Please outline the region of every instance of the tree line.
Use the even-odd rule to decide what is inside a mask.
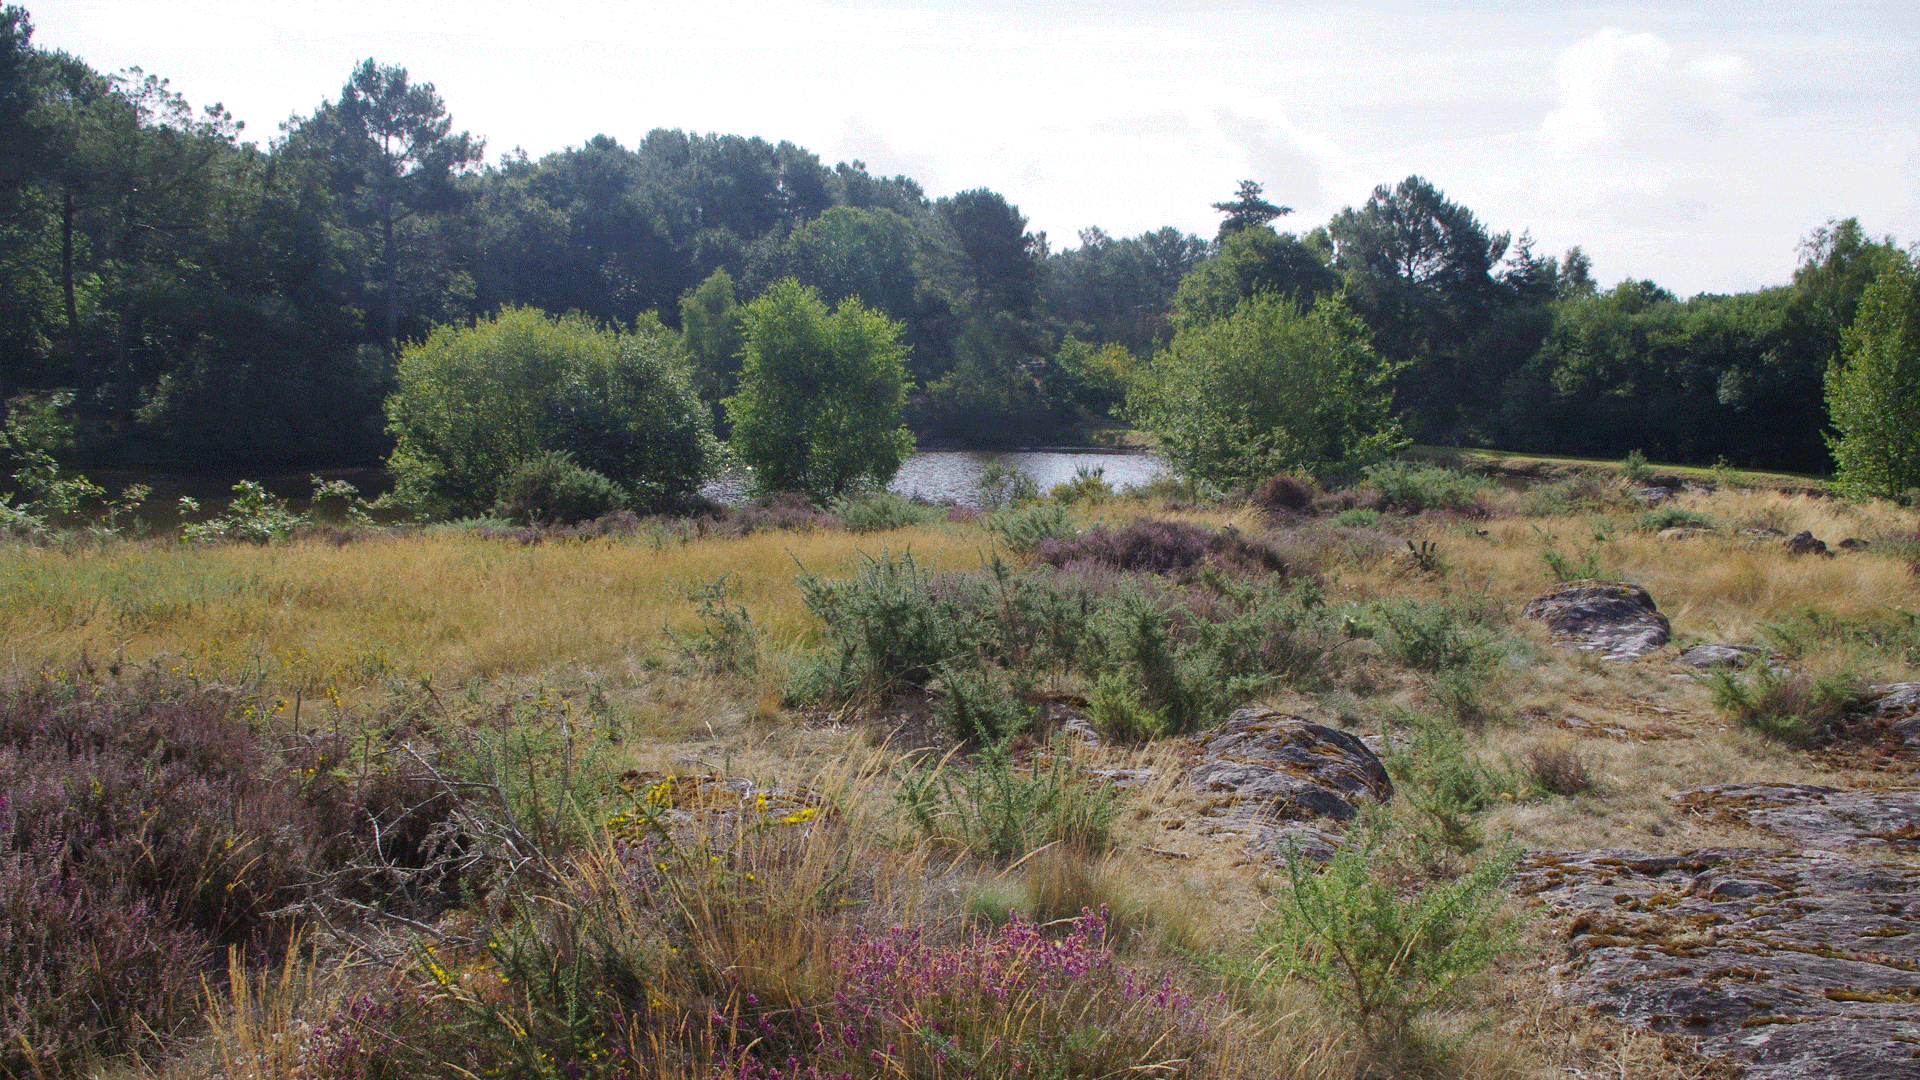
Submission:
[[[605,134],[535,160],[520,152],[489,163],[483,140],[459,129],[432,85],[370,59],[350,72],[339,93],[257,145],[219,104],[195,110],[161,78],[134,69],[105,76],[68,54],[34,47],[28,13],[9,6],[0,20],[0,401],[31,403],[58,389],[81,460],[175,467],[305,468],[384,461],[411,436],[386,403],[401,386],[401,356],[441,332],[526,308],[636,335],[675,359],[716,436],[768,437],[739,395],[748,349],[748,308],[784,283],[897,324],[906,420],[922,441],[1029,442],[1122,420],[1166,428],[1179,380],[1226,379],[1196,343],[1255,299],[1266,331],[1329,343],[1319,382],[1294,386],[1295,399],[1194,438],[1261,443],[1266,464],[1288,458],[1274,426],[1332,423],[1422,442],[1615,457],[1635,447],[1654,459],[1828,472],[1827,376],[1870,283],[1905,253],[1845,220],[1815,231],[1792,282],[1750,293],[1679,298],[1649,281],[1600,288],[1581,249],[1543,257],[1527,237],[1494,231],[1417,175],[1298,233],[1275,228],[1289,213],[1251,180],[1218,205],[1223,223],[1211,239],[1168,227],[1118,239],[1094,227],[1057,252],[1004,195],[982,188],[932,199],[908,176],[877,177],[858,161],[830,165],[794,143],[656,128],[630,147]],[[1322,402],[1334,388],[1363,402]]]

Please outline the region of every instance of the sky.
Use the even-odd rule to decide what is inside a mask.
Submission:
[[[1581,245],[1601,282],[1650,279],[1680,295],[1750,290],[1789,281],[1802,239],[1830,219],[1857,217],[1870,234],[1920,241],[1920,4],[1906,2],[1575,4],[1534,1],[1324,3],[1109,0],[710,0],[670,3],[653,0],[332,0],[11,0],[30,10],[38,47],[68,51],[108,73],[138,64],[198,105],[221,101],[259,142],[337,94],[353,67],[369,56],[435,85],[459,128],[485,138],[491,160],[521,149],[536,157],[607,134],[630,146],[658,126],[793,141],[830,163],[859,159],[878,175],[908,174],[934,197],[983,186],[1002,192],[1059,251],[1091,225],[1121,237],[1169,225],[1211,237],[1239,181],[1252,178],[1294,213],[1275,224],[1303,231],[1413,173],[1424,177],[1494,232],[1530,233],[1540,255]]]

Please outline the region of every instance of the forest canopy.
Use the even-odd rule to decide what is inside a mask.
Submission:
[[[907,384],[902,417],[923,444],[1018,444],[1068,440],[1124,423],[1129,379],[1176,370],[1211,325],[1256,302],[1267,321],[1336,301],[1383,374],[1379,434],[1425,443],[1610,456],[1637,449],[1658,460],[1830,472],[1829,367],[1871,350],[1840,348],[1865,291],[1900,249],[1840,219],[1812,233],[1793,281],[1749,294],[1679,298],[1650,281],[1601,286],[1585,253],[1537,254],[1528,235],[1495,230],[1419,175],[1379,186],[1364,203],[1289,233],[1284,194],[1247,179],[1215,205],[1223,220],[1213,239],[1167,227],[1119,238],[1091,226],[1058,251],[1006,195],[981,187],[931,198],[912,177],[873,175],[861,161],[829,163],[795,143],[658,127],[629,144],[604,133],[535,160],[520,152],[491,160],[429,81],[372,58],[344,73],[341,89],[266,143],[253,142],[218,103],[195,109],[161,77],[135,69],[109,74],[33,42],[29,13],[9,6],[0,21],[0,402],[58,391],[76,435],[68,454],[86,462],[182,468],[322,468],[411,458],[405,426],[387,422],[407,351],[528,308],[613,332],[638,332],[685,374],[715,436],[729,435],[723,400],[740,393],[746,312],[782,280],[897,324]]]

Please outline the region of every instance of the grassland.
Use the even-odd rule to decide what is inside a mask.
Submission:
[[[1286,868],[1208,826],[1182,776],[1196,752],[1189,738],[1051,742],[1062,718],[1087,713],[1101,622],[1079,647],[1017,671],[1004,644],[973,645],[979,667],[829,680],[841,636],[811,608],[802,573],[842,583],[910,551],[934,603],[996,559],[1061,589],[1040,556],[1009,553],[990,516],[876,531],[770,529],[742,535],[653,521],[611,534],[506,535],[451,527],[340,532],[267,545],[65,540],[0,545],[0,637],[10,670],[16,846],[23,844],[29,718],[98,703],[101,717],[147,717],[145,700],[245,728],[264,753],[248,767],[296,810],[409,830],[411,862],[375,873],[366,849],[284,840],[323,823],[222,825],[257,862],[206,854],[161,897],[186,911],[214,878],[258,894],[255,910],[228,899],[196,962],[215,977],[155,1005],[154,1037],[13,1054],[9,1073],[217,1076],[425,1075],[604,1076],[1002,1075],[1004,1047],[1073,1075],[1391,1076],[1713,1075],[1682,1043],[1547,1003],[1554,930],[1509,913],[1523,943],[1389,1047],[1258,949],[1268,909],[1286,901]],[[1458,810],[1486,849],[1427,845],[1391,868],[1402,895],[1455,879],[1510,838],[1524,848],[1779,846],[1778,837],[1676,817],[1665,796],[1683,788],[1737,780],[1864,781],[1912,763],[1868,759],[1840,744],[1786,745],[1720,716],[1705,683],[1663,655],[1624,665],[1556,646],[1518,610],[1558,580],[1552,560],[1646,587],[1672,621],[1677,646],[1708,641],[1766,646],[1799,670],[1882,683],[1920,678],[1912,511],[1729,486],[1676,498],[1705,530],[1663,539],[1625,484],[1577,478],[1478,490],[1458,504],[1408,516],[1366,490],[1321,495],[1307,513],[1124,497],[1066,508],[1076,530],[1148,519],[1230,534],[1285,563],[1289,591],[1259,595],[1298,660],[1248,696],[1280,710],[1363,732],[1455,734],[1485,799]],[[954,738],[954,696],[976,676],[1026,718],[1001,779]],[[1169,605],[1261,575],[1217,552],[1182,570],[1072,578]],[[901,778],[952,750],[948,768],[983,785],[933,804],[936,827],[917,826]],[[1011,854],[979,848],[969,822],[1015,801],[1031,833]],[[1872,542],[1837,558],[1797,557],[1747,531],[1766,528]],[[1404,626],[1415,619],[1465,642],[1458,661],[1420,662]],[[893,979],[937,986],[946,1012],[889,1029],[909,1009]],[[1138,709],[1218,699],[1177,680],[1173,691],[1139,690]],[[1112,798],[1079,778],[1111,769],[1151,770]],[[1585,781],[1557,796],[1530,762],[1568,762]],[[827,1021],[844,1024],[863,1062],[808,1040]],[[1035,796],[1049,752],[1071,765],[1059,800]],[[6,912],[16,921],[35,909],[19,854]],[[1389,815],[1411,836],[1423,823],[1404,798]],[[85,765],[73,767],[60,806],[77,806]],[[701,618],[701,591],[724,579],[724,601]],[[1371,524],[1333,525],[1342,508],[1372,510]],[[1105,905],[1105,929],[1067,922]],[[705,647],[734,632],[747,656]],[[148,744],[130,760],[174,760]]]

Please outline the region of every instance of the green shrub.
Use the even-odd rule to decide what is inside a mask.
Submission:
[[[1140,744],[1165,736],[1172,727],[1162,711],[1147,708],[1130,679],[1118,672],[1107,672],[1100,675],[1089,694],[1087,720],[1107,742],[1126,744]]]
[[[1456,598],[1443,598],[1424,605],[1394,597],[1378,602],[1373,610],[1389,630],[1387,644],[1391,652],[1417,670],[1439,672],[1451,669],[1485,670],[1495,662],[1497,637],[1486,624],[1489,615]]]
[[[1018,554],[1029,553],[1045,540],[1070,538],[1079,532],[1074,520],[1062,505],[1055,501],[1022,506],[1000,511],[987,520],[987,527],[1006,548]]]
[[[1097,505],[1106,501],[1115,495],[1113,488],[1104,478],[1104,468],[1099,466],[1091,468],[1076,467],[1074,479],[1056,485],[1049,491],[1049,497],[1059,503],[1067,505],[1082,503]]]
[[[1381,815],[1350,835],[1322,871],[1296,852],[1288,852],[1286,885],[1254,932],[1261,950],[1259,966],[1228,966],[1228,973],[1258,980],[1295,976],[1308,980],[1375,1051],[1398,1055],[1414,1043],[1413,1023],[1420,1014],[1457,997],[1464,981],[1479,973],[1513,945],[1517,929],[1499,918],[1502,886],[1521,854],[1513,845],[1486,856],[1453,880],[1431,883],[1409,893],[1403,884],[1411,850]]]
[[[1644,482],[1653,472],[1643,453],[1638,448],[1630,451],[1618,469],[1618,475],[1627,480],[1636,483]]]
[[[1476,506],[1476,496],[1494,486],[1482,478],[1451,469],[1403,462],[1388,462],[1367,468],[1366,473],[1369,483],[1380,492],[1382,508],[1405,514],[1416,514],[1429,509],[1454,510]]]
[[[1598,578],[1602,575],[1595,551],[1589,551],[1582,553],[1581,559],[1576,562],[1553,548],[1546,548],[1539,553],[1542,560],[1560,582]]]
[[[1890,608],[1872,617],[1841,618],[1811,607],[1791,611],[1760,626],[1760,632],[1774,648],[1790,657],[1800,657],[1817,648],[1834,647],[1881,656],[1908,664],[1920,664],[1920,611]]]
[[[518,463],[501,481],[493,514],[518,524],[571,524],[600,517],[625,507],[627,499],[620,487],[604,475],[575,463],[569,450],[544,451]]]
[[[1760,664],[1749,674],[1724,666],[1701,676],[1708,684],[1716,709],[1726,717],[1765,736],[1795,745],[1811,744],[1826,738],[1832,728],[1844,722],[1847,714],[1863,705],[1869,693],[1866,681],[1851,668],[1817,676],[1790,671],[1779,665]]]
[[[1399,786],[1399,793],[1422,816],[1416,830],[1421,838],[1470,855],[1484,845],[1473,816],[1502,800],[1518,799],[1525,794],[1525,785],[1515,769],[1491,767],[1481,761],[1457,728],[1432,719],[1418,720],[1411,744],[1402,750],[1388,742],[1381,759]]]
[[[916,566],[910,551],[895,559],[884,548],[878,557],[862,553],[854,578],[828,582],[806,573],[798,579],[808,610],[823,621],[832,682],[839,693],[888,693],[900,685],[925,685],[941,665],[976,656],[988,630],[984,623],[952,590],[936,591],[933,575]]]
[[[982,508],[990,510],[998,510],[1037,501],[1041,496],[1037,484],[1029,474],[1002,461],[991,461],[984,468],[975,485]]]
[[[1036,755],[1030,770],[1017,769],[1005,744],[987,744],[966,768],[958,767],[950,757],[931,768],[907,767],[897,773],[896,802],[912,827],[930,839],[950,842],[976,855],[1000,859],[1016,859],[1040,847],[1054,843],[1090,854],[1105,849],[1119,806],[1112,784],[1088,778],[1062,749]]]
[[[207,542],[219,540],[238,540],[262,544],[291,537],[296,530],[310,522],[307,515],[292,513],[285,501],[273,495],[260,483],[243,479],[233,487],[235,495],[224,514],[204,522],[184,525],[181,537],[190,542]],[[182,512],[198,511],[198,505],[184,496],[181,501]]]
[[[1696,528],[1711,529],[1719,527],[1716,520],[1704,512],[1669,505],[1654,509],[1640,516],[1635,526],[1642,531],[1655,532],[1670,528]]]
[[[998,744],[1030,728],[1039,711],[1030,701],[1030,688],[1015,684],[1018,677],[997,666],[967,667],[949,664],[940,667],[940,683],[946,694],[941,716],[949,731],[964,743]]]
[[[883,490],[877,490],[850,497],[841,497],[832,501],[830,508],[848,530],[857,533],[881,531],[938,523],[947,520],[948,512],[945,507],[918,503],[904,496]]]
[[[388,461],[400,500],[457,515],[485,508],[499,492],[501,480],[519,463],[547,450],[571,450],[577,463],[625,486],[638,503],[650,506],[694,493],[708,474],[716,456],[711,410],[697,398],[670,330],[644,319],[633,334],[608,330],[581,314],[552,318],[531,307],[509,307],[471,326],[442,326],[401,353],[386,411],[396,446]]]
[[[1380,514],[1378,510],[1370,507],[1354,507],[1338,512],[1331,520],[1334,525],[1344,527],[1374,528],[1379,524]]]
[[[754,624],[745,606],[729,600],[725,589],[730,572],[705,586],[692,596],[702,628],[698,634],[683,634],[670,630],[664,631],[686,657],[699,667],[726,674],[752,674],[758,666],[760,642],[765,631]]]

